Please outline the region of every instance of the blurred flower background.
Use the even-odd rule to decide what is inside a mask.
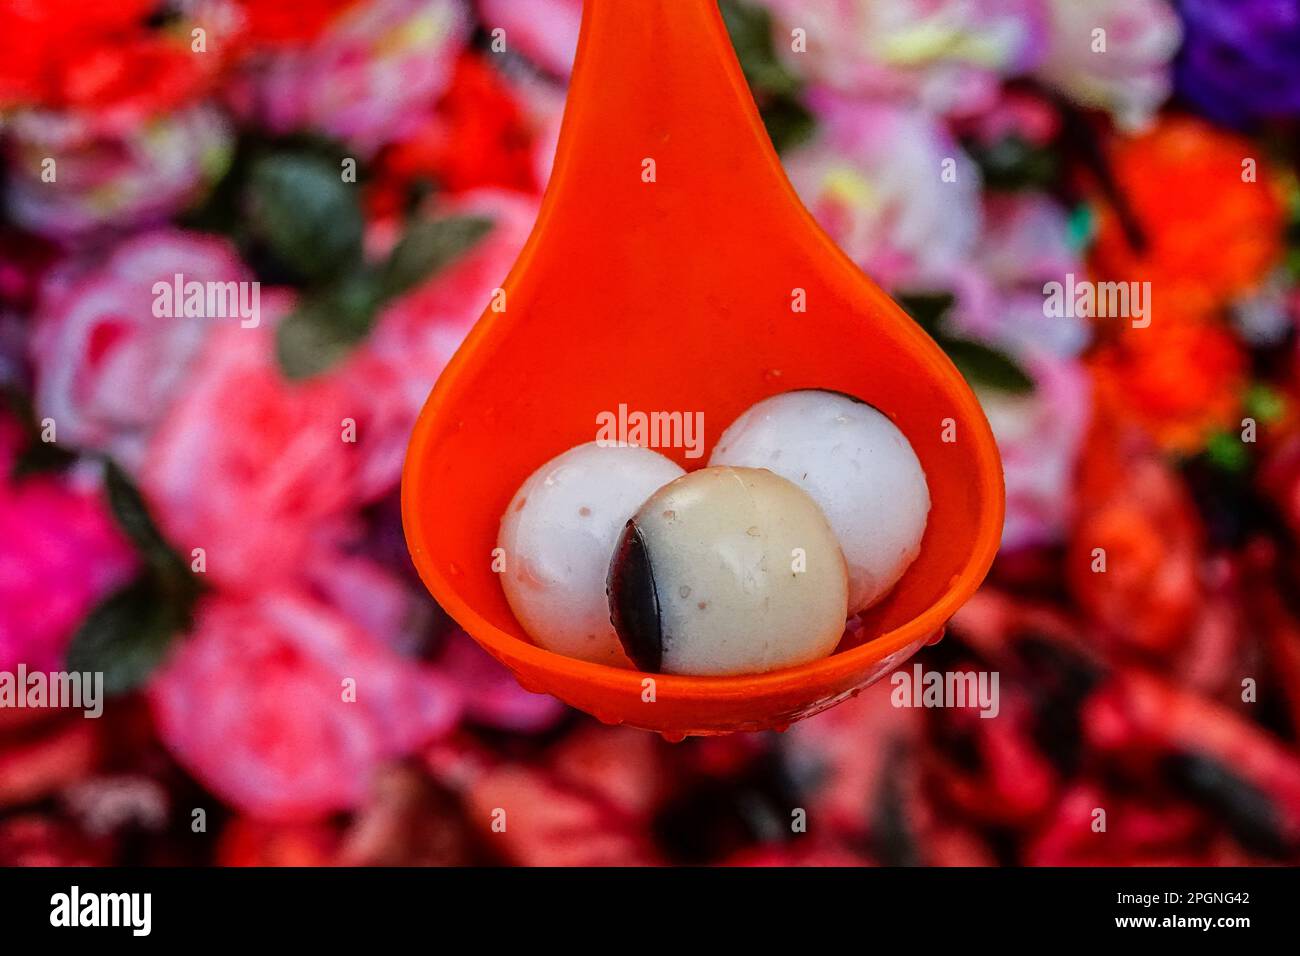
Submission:
[[[834,239],[949,350],[983,399],[1005,458],[1009,510],[1002,553],[986,586],[920,660],[929,670],[988,669],[1001,674],[1001,715],[892,707],[888,681],[786,733],[668,742],[647,733],[606,726],[521,689],[431,602],[408,564],[396,493],[406,438],[427,391],[512,264],[533,223],[556,140],[580,17],[580,0],[15,0],[0,10],[0,669],[101,669],[114,696],[98,721],[67,712],[0,709],[0,864],[99,863],[338,864],[1256,864],[1300,861],[1300,188],[1300,3],[1288,0],[723,0],[722,9],[764,118],[800,195]],[[261,282],[261,322],[155,316],[153,285],[178,273],[202,282]],[[1151,282],[1154,321],[1045,314],[1045,285],[1067,279]],[[344,676],[360,680],[357,703],[339,702]],[[510,807],[508,833],[491,832],[495,807]],[[792,833],[792,809],[807,810],[807,833]]]

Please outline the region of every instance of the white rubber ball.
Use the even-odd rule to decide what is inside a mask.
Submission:
[[[804,489],[823,510],[839,541],[848,568],[850,615],[870,607],[890,591],[919,554],[930,508],[930,497],[923,468],[906,437],[886,416],[872,406],[842,393],[819,390],[800,390],[774,396],[749,407],[720,437],[709,464],[771,469]]]
[[[605,588],[608,565],[620,532],[633,513],[657,489],[685,473],[682,468],[658,453],[639,447],[602,445],[593,442],[568,450],[533,472],[516,493],[502,519],[498,542],[504,553],[503,591],[518,621],[539,646],[570,657],[622,667],[630,666],[611,624]]]
[[[754,674],[805,663],[832,653],[845,628],[847,585],[843,560],[836,538],[816,504],[794,484],[764,469],[706,468],[675,480],[649,498],[623,532],[609,569],[610,611],[625,650],[641,670],[699,676]]]

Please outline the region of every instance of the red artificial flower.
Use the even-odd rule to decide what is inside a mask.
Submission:
[[[167,111],[191,99],[206,86],[222,59],[218,51],[192,52],[190,31],[182,26],[153,26],[148,22],[158,6],[154,0],[20,0],[0,10],[0,109],[25,106],[86,111],[106,125],[116,122],[135,123]]]
[[[998,826],[1019,826],[1032,822],[1047,812],[1056,796],[1059,785],[1058,775],[1035,741],[1032,702],[1026,692],[1007,681],[1000,686],[1000,708],[996,718],[986,719],[975,709],[953,709],[935,717],[947,725],[949,733],[966,742],[978,761],[978,771],[970,771],[958,761],[946,758],[937,752],[933,755],[930,768],[945,799],[960,808],[968,818]],[[978,670],[977,664],[971,663],[952,667],[957,672]]]
[[[1271,498],[1294,535],[1300,536],[1300,431],[1283,436],[1266,457],[1260,477],[1260,486]]]
[[[112,862],[107,846],[90,841],[68,822],[44,815],[28,814],[0,820],[0,867],[34,867],[107,866]]]
[[[85,719],[80,713],[49,718],[50,711],[0,710],[0,807],[29,803],[49,796],[66,786],[93,773],[100,763],[102,741],[97,721]]]
[[[237,816],[221,831],[216,850],[216,863],[221,866],[240,867],[320,867],[334,865],[339,839],[337,828],[330,823],[316,822],[275,823]]]
[[[1201,528],[1188,491],[1175,472],[1158,457],[1143,438],[1111,422],[1099,421],[1085,444],[1077,492],[1077,519],[1067,555],[1066,578],[1073,594],[1089,619],[1099,625],[1103,636],[1127,648],[1158,657],[1172,653],[1184,641],[1202,600],[1197,568],[1201,557]]]
[[[342,14],[358,4],[358,0],[240,0],[247,37],[252,43],[279,44],[299,43],[313,39]]]
[[[1202,844],[1211,822],[1203,811],[1184,801],[1107,789],[1090,780],[1076,783],[1059,801],[1055,814],[1033,838],[1026,849],[1025,863],[1034,866],[1188,865],[1212,861],[1188,857],[1189,848]]]
[[[873,865],[871,860],[858,852],[829,840],[810,836],[778,844],[765,844],[745,849],[724,860],[722,866],[755,868],[764,867],[813,867],[826,868],[864,867]]]
[[[1267,801],[1269,821],[1283,847],[1300,852],[1300,757],[1269,733],[1223,705],[1204,699],[1196,694],[1135,670],[1118,674],[1086,703],[1081,719],[1090,748],[1115,763],[1148,770],[1161,767],[1168,756],[1199,757],[1225,769]]]
[[[411,184],[424,180],[432,182],[449,193],[459,193],[479,187],[498,187],[532,193],[538,189],[532,151],[534,135],[517,101],[498,73],[480,54],[466,53],[457,60],[450,86],[431,117],[415,135],[388,149],[379,157],[379,184],[370,201],[379,213],[396,211]]]
[[[644,866],[662,862],[649,837],[651,815],[665,793],[661,742],[647,733],[626,728],[610,728],[591,723],[565,737],[540,764],[509,762],[472,747],[453,755],[446,748],[431,756],[435,774],[460,789],[467,816],[481,846],[494,858],[524,866]]]

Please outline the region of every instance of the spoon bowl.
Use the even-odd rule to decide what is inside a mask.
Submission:
[[[548,693],[603,720],[654,730],[671,737],[784,727],[855,694],[941,635],[947,620],[978,587],[996,554],[1004,514],[1001,468],[991,431],[969,386],[929,336],[834,245],[799,202],[766,135],[714,0],[586,0],[579,49],[553,172],[534,231],[504,285],[504,311],[487,310],[441,376],[419,418],[409,446],[402,483],[403,520],[411,554],[424,582],[441,605],[528,690]],[[556,454],[597,437],[599,415],[628,411],[703,413],[703,448],[656,447],[688,470],[702,466],[724,428],[755,401],[795,388],[830,388],[860,397],[890,416],[910,440],[925,470],[933,503],[920,555],[899,583],[827,659],[762,675],[710,678],[649,674],[566,658],[532,644],[507,603],[492,561],[501,514],[524,478]]]

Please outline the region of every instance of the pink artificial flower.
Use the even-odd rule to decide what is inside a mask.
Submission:
[[[893,706],[891,680],[885,679],[863,690],[858,696],[810,720],[799,722],[777,741],[796,779],[818,781],[806,794],[808,819],[820,822],[816,830],[861,839],[871,824],[870,809],[890,782],[911,781],[917,773],[915,761],[899,761],[899,755],[914,752],[923,731],[922,710]]]
[[[432,386],[468,332],[491,303],[494,291],[502,284],[529,235],[537,213],[537,199],[509,191],[488,189],[471,191],[437,207],[437,216],[482,216],[493,222],[491,232],[445,269],[386,308],[366,342],[333,377],[354,394],[362,457],[359,481],[362,497],[370,500],[396,487],[411,430]]]
[[[124,128],[98,125],[93,116],[51,111],[30,111],[14,114],[9,123],[9,209],[13,219],[33,233],[59,240],[70,240],[159,223],[201,200],[227,170],[233,151],[233,132],[225,116],[210,105],[201,103]]]
[[[1053,281],[1067,287],[1069,274],[1084,282],[1088,271],[1077,249],[1072,247],[1067,213],[1054,199],[1040,193],[987,194],[983,204],[983,232],[975,252],[971,276],[961,289],[962,305],[952,313],[953,331],[984,342],[1023,358],[1042,354],[1061,357],[1077,356],[1090,340],[1090,325],[1085,317],[1047,314],[1045,286]]]
[[[577,45],[582,11],[582,0],[479,0],[478,5],[485,28],[490,32],[499,29],[505,30],[506,51],[518,51],[553,75],[565,77],[571,72]]]
[[[427,605],[427,598],[417,597],[413,590],[385,567],[365,555],[322,549],[313,552],[303,570],[303,587],[306,592],[337,609],[346,617],[396,650],[414,650],[414,626],[422,622],[418,607]]]
[[[552,727],[566,712],[564,704],[549,695],[533,693],[524,690],[505,666],[493,658],[462,631],[455,631],[436,661],[437,670],[459,689],[464,698],[465,716],[474,723],[517,733],[536,733]]]
[[[252,58],[246,75],[233,79],[228,90],[235,111],[279,134],[311,129],[339,138],[367,156],[385,144],[413,135],[449,85],[456,57],[467,44],[468,24],[465,12],[455,0],[376,0],[347,8],[321,34],[302,46],[277,47]]]
[[[1035,147],[1049,147],[1060,131],[1062,120],[1058,106],[1042,90],[1011,87],[1004,87],[987,109],[954,123],[958,136],[968,136],[986,146],[994,146],[1008,138],[1016,138]]]
[[[995,96],[1002,78],[1022,71],[1036,59],[1042,28],[1039,0],[765,0],[774,17],[775,47],[796,73],[847,94],[900,101],[939,112],[960,113],[978,109]]]
[[[785,164],[790,179],[812,214],[843,250],[882,286],[897,291],[947,290],[960,282],[973,258],[981,227],[979,171],[951,138],[941,122],[927,113],[880,104],[852,102],[823,89],[810,92],[809,101],[822,123],[822,134],[813,142],[787,156]]]
[[[164,229],[134,237],[115,247],[106,260],[88,267],[79,260],[53,272],[45,283],[31,341],[31,357],[35,370],[37,408],[41,415],[54,419],[59,442],[112,454],[130,470],[139,465],[145,441],[183,387],[197,354],[217,323],[240,320],[154,316],[155,282],[173,283],[177,273],[189,281],[246,281],[250,277],[230,243],[220,238]]]
[[[136,566],[133,550],[109,515],[99,488],[89,474],[75,470],[63,476],[37,475],[16,481],[8,477],[20,443],[12,418],[0,417],[0,670],[11,671],[21,662],[32,670],[48,671],[61,668],[68,642],[84,617],[95,604],[131,579]]]
[[[217,594],[200,603],[194,633],[182,642],[151,683],[149,695],[160,738],[180,763],[212,791],[244,813],[271,820],[311,819],[357,807],[368,797],[374,775],[384,762],[396,759],[439,737],[454,725],[457,714],[456,694],[437,674],[404,659],[333,608],[292,588],[267,587],[246,599]]]
[[[141,470],[141,485],[163,530],[187,560],[201,547],[208,575],[225,587],[258,591],[299,574],[313,547],[325,547],[333,519],[355,502],[354,473],[358,445],[348,440],[357,405],[333,377],[320,377],[299,383],[287,381],[276,363],[272,314],[281,314],[286,305],[262,295],[262,323],[254,329],[231,324],[214,330],[185,389],[149,440]]]
[[[1172,61],[1180,46],[1182,33],[1179,18],[1167,0],[1044,0],[1048,16],[1047,43],[1034,75],[1086,106],[1108,110],[1123,127],[1138,128],[1146,126],[1173,89]]]
[[[977,393],[995,435],[1003,463],[1006,492],[1006,514],[1002,548],[1007,549],[1060,542],[1069,528],[1074,506],[1074,472],[1091,415],[1090,380],[1079,362],[1042,353],[1026,361],[1027,369],[1034,382],[1034,392],[1023,395],[977,388]]]

